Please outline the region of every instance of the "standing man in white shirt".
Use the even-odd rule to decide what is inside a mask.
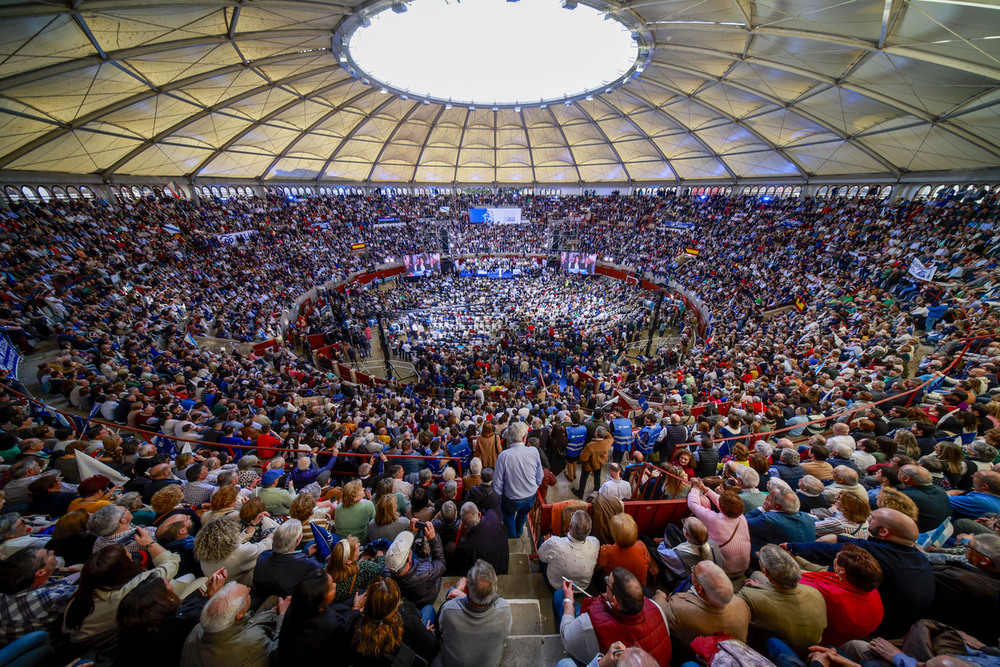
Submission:
[[[494,468],[493,488],[497,494],[501,496],[501,510],[509,538],[520,538],[528,514],[535,502],[535,497],[544,475],[537,448],[525,446],[529,426],[521,421],[515,421],[508,426],[506,433],[508,448],[500,453]]]

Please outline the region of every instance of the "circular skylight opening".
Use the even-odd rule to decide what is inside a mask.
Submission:
[[[355,16],[346,39],[345,58],[359,78],[371,80],[385,90],[433,101],[489,106],[527,105],[575,98],[607,89],[641,71],[639,33],[614,14],[571,0],[414,0],[410,3],[394,2]]]

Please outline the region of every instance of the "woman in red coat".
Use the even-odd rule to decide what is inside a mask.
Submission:
[[[878,562],[866,550],[851,544],[844,544],[833,563],[833,571],[803,572],[800,583],[816,588],[824,597],[827,609],[827,625],[822,638],[822,644],[838,646],[850,640],[863,639],[873,632],[883,620],[883,605],[877,588],[882,580],[882,570]]]

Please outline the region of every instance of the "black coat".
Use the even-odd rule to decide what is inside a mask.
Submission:
[[[466,572],[479,558],[491,564],[498,575],[508,574],[509,548],[506,529],[498,513],[492,510],[483,513],[479,524],[473,529],[469,530],[456,546],[456,560],[461,571]]]
[[[273,664],[278,665],[295,665],[299,667],[324,667],[340,662],[330,656],[343,654],[349,645],[351,636],[351,628],[362,615],[345,604],[333,604],[312,618],[286,617],[281,627],[276,657]]]
[[[404,600],[400,610],[403,623],[403,644],[406,648],[422,658],[429,664],[438,653],[438,641],[436,635],[424,626],[418,607],[408,600]],[[393,655],[377,657],[361,656],[352,651],[351,656],[345,663],[358,667],[391,667],[399,649]],[[355,623],[355,629],[360,621],[360,617]],[[327,660],[325,664],[329,664],[329,654]]]
[[[154,632],[147,633],[129,632],[121,632],[118,638],[116,667],[130,667],[139,663],[144,667],[176,667],[180,662],[181,653],[187,636],[198,623],[202,609],[208,599],[199,590],[184,599],[180,607],[173,615],[162,621]]]
[[[486,485],[480,484],[467,491],[466,496],[467,501],[475,503],[482,513],[492,510],[499,514],[501,501],[500,497],[493,489],[492,485]]]
[[[254,600],[258,605],[270,596],[284,597],[292,594],[295,588],[304,577],[320,566],[314,557],[302,552],[284,553],[276,553],[272,550],[267,550],[259,555],[253,574],[253,582]]]

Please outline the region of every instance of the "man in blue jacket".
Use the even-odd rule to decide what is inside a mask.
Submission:
[[[816,520],[807,513],[800,511],[800,500],[793,490],[775,489],[770,492],[764,500],[763,506],[746,514],[751,542],[751,555],[752,563],[756,568],[756,554],[765,544],[780,544],[788,542],[809,542],[816,539],[815,526]]]

